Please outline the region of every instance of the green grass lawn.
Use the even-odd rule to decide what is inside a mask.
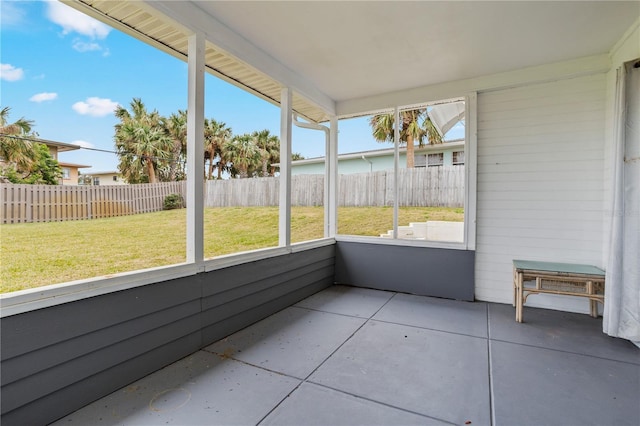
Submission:
[[[186,210],[172,210],[160,212],[104,219],[78,221],[0,225],[0,292],[4,293],[58,283],[184,262],[185,256]],[[250,208],[205,208],[204,253],[207,258],[243,251],[278,246],[278,207],[254,207]],[[393,211],[391,207],[339,208],[339,234],[377,236],[392,228]],[[292,207],[292,242],[323,238],[323,207]],[[402,226],[412,222],[431,220],[463,221],[463,208],[400,208],[399,222]]]

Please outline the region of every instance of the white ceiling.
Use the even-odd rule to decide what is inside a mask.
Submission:
[[[640,2],[580,1],[558,2],[455,2],[449,1],[379,2],[375,1],[329,2],[302,1],[298,2],[267,1],[249,2],[204,1],[196,2],[199,7],[297,74],[304,76],[329,97],[338,102],[439,83],[476,77],[533,66],[607,53],[640,15]]]

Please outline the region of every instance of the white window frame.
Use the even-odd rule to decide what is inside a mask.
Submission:
[[[383,238],[371,236],[336,235],[336,241],[346,241],[385,245],[408,246],[438,248],[466,250],[476,250],[476,232],[477,164],[477,92],[471,92],[463,97],[455,98],[445,101],[465,100],[465,142],[464,146],[465,164],[465,186],[464,209],[464,237],[463,242],[450,242],[401,239],[397,237],[397,206],[394,206],[394,225],[393,238]],[[407,106],[397,107],[400,110],[418,106],[425,104],[418,104],[414,106]],[[433,103],[442,103],[446,100],[440,100]],[[373,114],[387,111],[370,112]],[[394,162],[398,162],[397,153]],[[394,186],[398,179],[394,178]]]
[[[428,154],[419,154],[414,157],[414,168],[423,168],[427,167],[428,158]]]
[[[452,154],[452,164],[455,165],[463,165],[465,164],[464,157],[465,154],[464,151],[454,151]],[[459,158],[458,154],[460,153],[462,153],[463,158],[461,162]]]
[[[431,154],[427,154],[427,162],[426,166],[429,167],[440,167],[444,165],[444,153],[429,153]],[[436,162],[432,163],[430,162],[430,158],[436,158],[436,155],[440,162]]]

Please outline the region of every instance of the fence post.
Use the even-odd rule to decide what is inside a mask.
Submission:
[[[27,223],[31,223],[33,219],[32,207],[33,205],[31,201],[32,201],[33,193],[25,190],[25,203],[26,217],[26,221]]]

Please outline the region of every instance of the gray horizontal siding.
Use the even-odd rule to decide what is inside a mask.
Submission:
[[[142,355],[131,358],[126,362],[100,372],[66,387],[60,388],[55,392],[12,411],[2,415],[1,425],[45,425],[86,405],[116,390],[165,366],[194,352],[199,347],[200,333],[186,336],[164,345]],[[8,392],[3,389],[3,410],[5,396]]]
[[[245,264],[238,266],[240,273],[235,273],[231,270],[221,270],[218,275],[211,277],[219,282],[213,280],[203,286],[203,311],[202,315],[203,327],[203,342],[208,343],[213,342],[237,330],[247,326],[303,299],[334,283],[335,246],[328,246],[317,249],[301,257],[298,253]]]
[[[475,251],[388,245],[338,241],[336,247],[336,272],[335,281],[342,284],[428,296],[470,301],[474,301],[474,273]]]
[[[334,279],[335,247],[332,245],[244,264],[197,275],[117,292],[0,319],[1,335],[1,421],[3,425],[24,424],[46,424],[71,412],[252,323],[272,314],[332,284]]]

